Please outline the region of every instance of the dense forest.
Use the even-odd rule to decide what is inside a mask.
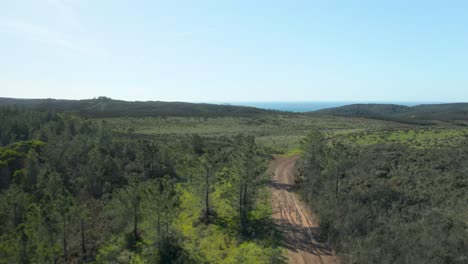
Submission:
[[[297,182],[303,197],[310,205],[321,221],[321,238],[333,247],[344,263],[466,263],[468,248],[468,136],[456,146],[418,148],[398,143],[379,143],[366,146],[327,140],[322,132],[315,130],[303,141],[303,154]]]
[[[271,227],[271,211],[265,186],[265,168],[268,157],[256,144],[253,137],[244,135],[228,137],[204,137],[196,135],[162,136],[146,136],[112,131],[105,121],[85,119],[71,114],[46,111],[36,111],[15,107],[1,107],[0,112],[0,212],[0,263],[233,263],[272,263],[281,259],[277,235]]]

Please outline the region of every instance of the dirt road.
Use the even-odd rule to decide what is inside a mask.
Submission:
[[[291,189],[294,182],[294,167],[298,157],[293,157],[285,158],[278,156],[270,163],[269,171],[272,176],[272,183],[271,185],[272,195],[273,217],[278,228],[283,234],[288,257],[289,263],[299,264],[304,263],[338,263],[337,259],[325,245],[316,240],[319,229],[317,221],[313,214],[303,205],[299,198]]]

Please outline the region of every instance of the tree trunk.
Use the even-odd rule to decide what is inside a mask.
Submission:
[[[166,242],[168,240],[169,228],[169,218],[167,214],[167,213],[166,211],[166,215],[165,228],[166,226],[165,231],[165,238]]]
[[[247,220],[248,200],[248,195],[247,191],[248,185],[246,181],[244,184],[244,189],[243,196],[244,194],[243,203],[243,211],[244,223],[247,224]]]
[[[161,241],[161,237],[160,233],[161,235],[160,220],[160,200],[158,197],[157,202],[157,226],[158,242],[158,246],[160,249]]]
[[[28,263],[29,263],[28,255],[27,254],[27,250],[28,238],[25,233],[23,229],[21,231],[21,244],[22,248],[21,252],[20,262],[25,264]]]
[[[81,237],[81,245],[82,257],[82,261],[85,261],[86,257],[86,251],[85,242],[84,225],[84,221],[82,218],[80,221]]]
[[[135,245],[135,247],[138,240],[139,240],[138,235],[138,202],[137,202],[134,209],[134,227],[133,231],[134,235]]]
[[[205,214],[204,218],[205,224],[208,224],[209,222],[209,173],[207,172],[205,180]]]
[[[243,215],[243,185],[241,182],[240,186],[239,199],[239,215],[241,226],[242,232],[244,232],[244,228]]]
[[[247,187],[247,183],[243,182],[245,183],[241,183],[240,189],[241,187],[240,194],[240,216],[242,232],[245,233],[247,229]]]
[[[336,163],[335,166],[335,175],[336,179],[335,194],[335,198],[338,199],[339,183],[339,176],[338,163]]]
[[[68,260],[67,242],[66,225],[66,220],[64,216],[63,223],[63,243],[64,259],[66,263]]]
[[[19,224],[19,218],[17,210],[17,206],[16,203],[13,207],[13,217],[14,227],[16,228]]]

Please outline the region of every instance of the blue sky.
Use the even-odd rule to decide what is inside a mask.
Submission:
[[[339,1],[211,0],[172,1],[64,0],[2,0],[0,4],[0,97],[43,98],[90,98],[102,95],[125,100],[215,101],[468,101],[468,1]]]

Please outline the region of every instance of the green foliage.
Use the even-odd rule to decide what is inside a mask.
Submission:
[[[393,144],[397,143],[407,145],[413,148],[444,148],[450,146],[457,146],[463,143],[468,136],[468,129],[464,128],[414,128],[410,129],[397,129],[389,131],[385,130],[360,132],[356,133],[350,133],[338,136],[333,138],[332,142],[340,142],[346,145],[361,146],[368,146],[378,144],[385,144],[389,143]]]
[[[207,263],[234,263],[240,261],[240,263],[270,263],[280,257],[281,251],[275,243],[270,244],[256,240],[252,241],[247,240],[243,241],[235,229],[229,228],[225,228],[221,221],[219,224],[203,225],[198,224],[201,213],[199,197],[187,192],[185,188],[181,188],[181,211],[174,223],[174,229],[182,236],[181,246],[193,257],[196,262]],[[222,202],[216,203],[217,207],[216,210],[222,212],[228,211],[234,213],[236,209],[232,208],[232,204],[225,197]],[[218,217],[223,217],[225,214],[219,214]],[[254,210],[253,214],[257,213]]]
[[[448,148],[417,148],[392,143],[365,146],[353,144],[343,145],[328,143],[314,133],[307,139],[304,150],[304,159],[300,169],[303,175],[299,177],[302,195],[311,205],[321,221],[322,231],[321,237],[335,247],[343,261],[353,263],[455,263],[465,258],[468,251],[466,211],[468,203],[466,169],[468,150],[466,143],[461,142]],[[314,159],[317,149],[325,149],[318,159]],[[410,133],[427,135],[428,131]],[[450,130],[446,133],[454,133]]]
[[[0,228],[0,263],[211,263],[241,261],[247,263],[266,263],[279,256],[278,243],[265,232],[269,223],[270,212],[264,207],[270,202],[259,196],[265,159],[257,149],[253,136],[226,137],[187,135],[172,135],[146,136],[128,131],[120,133],[110,129],[107,121],[88,120],[66,114],[40,113],[23,109],[1,108],[0,114],[5,145],[0,148],[0,215],[3,222]],[[210,221],[202,221],[206,211]],[[101,98],[102,103],[109,103],[109,99]],[[213,250],[213,245],[219,245],[219,249]],[[260,224],[264,229],[254,228]]]
[[[37,165],[38,161],[37,152],[41,150],[44,145],[44,142],[33,140],[25,141],[16,142],[4,147],[0,147],[0,189],[8,188],[9,184],[15,183],[28,188],[30,185],[35,183],[35,175],[30,175],[38,170]]]

